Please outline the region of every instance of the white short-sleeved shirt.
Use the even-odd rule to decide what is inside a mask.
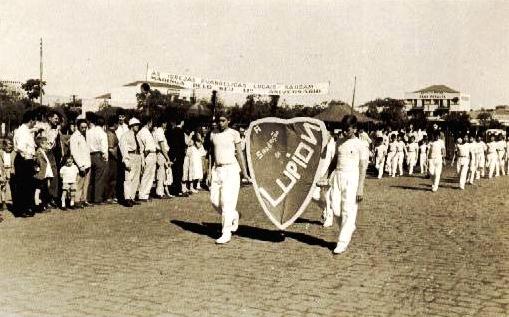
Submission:
[[[237,163],[236,154],[235,156],[236,150],[235,145],[241,142],[241,140],[239,132],[230,128],[228,128],[223,131],[211,134],[210,138],[213,145],[214,149],[215,160],[217,164],[232,164]]]
[[[407,145],[407,151],[410,152],[417,152],[419,147],[417,143],[414,142]]]
[[[387,152],[387,147],[384,143],[381,144],[375,148],[375,152],[376,158],[380,158],[378,159],[384,158]]]
[[[497,149],[498,145],[496,142],[491,142],[487,143],[487,150],[488,154],[497,153]]]
[[[357,138],[352,138],[345,141],[338,146],[337,151],[338,154],[337,169],[342,172],[348,172],[359,171],[359,165],[361,160],[369,160],[369,150],[363,141]]]
[[[398,144],[395,140],[395,142],[390,142],[388,146],[388,150],[391,154],[392,151],[393,153],[397,151]]]
[[[405,144],[403,141],[398,141],[400,142],[396,142],[396,148],[398,153],[402,153],[404,152]]]
[[[164,129],[161,127],[156,127],[152,133],[154,139],[156,143],[156,146],[157,150],[166,151],[170,150],[165,136]],[[161,147],[160,142],[163,142],[163,145],[164,149],[161,149]]]
[[[72,184],[76,183],[77,177],[79,171],[77,167],[74,164],[70,166],[63,165],[60,170],[60,174],[62,179],[62,183],[67,184]]]
[[[428,147],[429,146],[425,143],[424,143],[419,146],[420,156],[426,156]]]
[[[456,146],[459,158],[460,157],[468,157],[470,150],[471,147],[470,144],[464,143],[462,144],[457,144]]]
[[[430,143],[429,154],[429,158],[432,159],[438,159],[443,157],[442,154],[442,150],[445,150],[445,145],[443,141],[442,140],[438,140]]]

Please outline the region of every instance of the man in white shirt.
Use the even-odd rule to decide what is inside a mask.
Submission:
[[[70,136],[70,152],[79,171],[76,184],[75,206],[79,208],[87,205],[87,197],[90,178],[90,171],[91,163],[90,148],[86,139],[86,134],[88,126],[86,119],[78,119],[77,124],[77,130]]]
[[[451,166],[453,166],[455,160],[457,162],[456,169],[457,173],[459,176],[459,188],[463,190],[465,189],[465,185],[466,183],[470,160],[470,144],[465,142],[464,143],[462,138],[458,138],[455,147],[454,155],[451,161]]]
[[[141,162],[140,149],[136,136],[140,128],[140,121],[134,117],[129,120],[129,131],[123,134],[119,144],[120,151],[122,156],[122,161],[124,165],[125,174],[124,177],[124,205],[127,207],[133,207],[135,195],[139,185],[140,179]]]
[[[126,123],[127,119],[124,113],[123,112],[119,112],[118,115],[118,126],[115,132],[119,141],[124,133],[128,131],[129,129],[128,125]]]
[[[222,215],[222,236],[216,240],[216,244],[223,244],[231,241],[232,232],[237,231],[239,219],[239,214],[236,209],[237,201],[240,188],[240,177],[239,172],[242,171],[243,177],[248,180],[247,170],[243,152],[241,148],[241,142],[239,132],[228,127],[230,120],[226,113],[219,113],[216,118],[218,123],[219,131],[210,135],[211,140],[213,155],[211,155],[212,164],[210,193],[210,197],[212,204]]]
[[[166,177],[166,172],[168,168],[170,168],[169,148],[165,134],[167,124],[162,117],[160,117],[154,121],[154,126],[152,134],[156,144],[157,154],[156,186],[156,196],[159,198],[163,198],[165,194],[164,188],[164,184]]]
[[[90,116],[89,127],[86,133],[86,139],[90,149],[91,162],[90,179],[90,186],[89,193],[90,201],[96,204],[102,204],[104,200],[104,192],[106,176],[106,170],[109,151],[107,135],[103,127],[105,123],[103,118],[96,115]]]
[[[14,131],[13,141],[15,150],[17,154],[14,160],[15,176],[13,182],[15,184],[13,201],[15,212],[21,216],[34,216],[34,205],[35,183],[34,177],[35,171],[35,163],[34,159],[36,150],[34,135],[32,130],[35,124],[35,115],[33,111],[29,110],[23,114],[22,123],[20,127]]]
[[[445,163],[444,159],[446,155],[446,150],[444,142],[440,139],[440,135],[438,131],[435,131],[432,137],[432,141],[429,145],[429,149],[428,153],[429,157],[428,161],[429,167],[429,172],[431,176],[432,182],[432,191],[435,192],[438,190],[442,169],[442,165]]]
[[[340,231],[337,245],[333,252],[337,254],[345,252],[351,240],[352,235],[356,228],[356,219],[358,207],[358,202],[362,201],[363,195],[364,182],[368,165],[369,154],[369,150],[363,141],[356,137],[357,127],[357,120],[355,116],[351,115],[346,115],[342,121],[344,135],[337,140],[337,165],[335,170],[331,176],[331,205],[333,213],[337,218],[341,217]]]
[[[140,153],[142,157],[142,174],[138,190],[139,194],[139,200],[143,201],[147,201],[149,197],[151,189],[155,179],[156,166],[157,162],[157,145],[151,132],[152,124],[152,119],[148,116],[143,116],[141,123],[143,126],[137,134],[137,138],[140,149]]]

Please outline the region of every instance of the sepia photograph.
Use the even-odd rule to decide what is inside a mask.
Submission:
[[[0,2],[0,255],[0,317],[148,317],[199,316],[435,317],[509,317],[509,1],[501,0],[183,0],[5,0]]]

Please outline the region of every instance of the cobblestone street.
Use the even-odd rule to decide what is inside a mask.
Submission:
[[[429,180],[419,177],[367,179],[365,200],[360,208],[357,229],[348,252],[341,255],[332,255],[339,227],[321,228],[319,207],[312,202],[302,217],[283,234],[277,231],[260,208],[251,188],[242,188],[238,209],[242,213],[241,226],[230,243],[222,247],[213,242],[220,234],[220,219],[208,202],[208,192],[201,192],[188,199],[159,200],[129,209],[114,204],[77,211],[55,211],[30,218],[8,218],[0,227],[0,290],[0,316],[380,316],[509,316],[509,198],[509,177],[481,181],[461,192],[449,169],[437,194],[430,191]]]

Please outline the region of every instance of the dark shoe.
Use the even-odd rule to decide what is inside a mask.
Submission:
[[[133,207],[133,205],[134,205],[132,200],[126,200],[123,205],[126,207]]]
[[[68,209],[64,206],[60,206],[62,207],[60,209],[64,211]]]

